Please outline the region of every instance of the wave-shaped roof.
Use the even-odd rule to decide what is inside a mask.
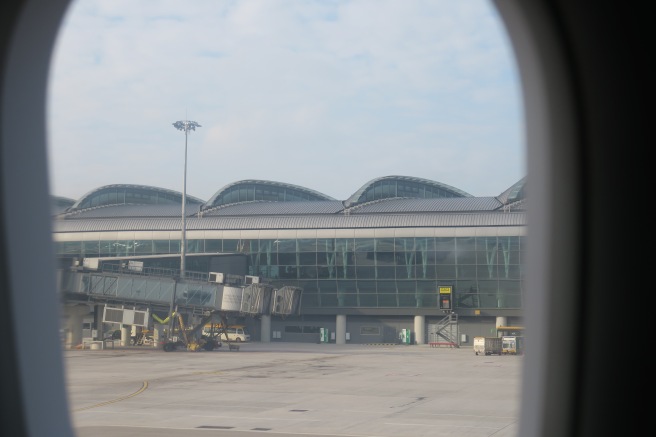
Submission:
[[[498,196],[499,201],[506,205],[512,204],[516,202],[520,202],[525,200],[526,194],[526,178],[522,178],[522,179],[514,184]]]
[[[388,198],[400,197],[421,198],[473,197],[472,195],[461,190],[443,183],[414,177],[402,176],[386,176],[371,180],[364,185],[343,203],[347,207],[362,203]]]
[[[76,200],[68,198],[59,196],[51,196],[51,213],[54,215],[60,214],[75,204]]]
[[[322,215],[409,214],[470,212],[479,213],[497,211],[504,206],[496,197],[484,197],[478,198],[448,198],[426,199],[394,198],[380,200],[362,204],[346,209],[341,201],[271,202],[250,202],[231,204],[211,210],[202,211],[199,205],[189,205],[186,210],[188,217],[239,217],[262,216],[299,216]],[[70,212],[59,217],[64,219],[133,218],[142,217],[165,218],[180,218],[180,205],[109,205]]]
[[[127,204],[133,204],[142,205],[146,204],[181,205],[182,201],[182,193],[164,188],[140,185],[124,184],[117,184],[113,185],[108,185],[97,188],[87,193],[71,206],[68,211],[74,211],[108,205]],[[201,204],[205,201],[192,196],[186,195],[186,204]]]
[[[371,180],[345,201],[336,200],[318,192],[294,185],[278,182],[255,180],[245,180],[226,185],[207,202],[188,195],[187,216],[200,218],[269,216],[292,217],[297,216],[362,215],[456,213],[475,213],[520,211],[524,209],[525,177],[496,197],[474,197],[465,192],[441,183],[418,178],[398,176],[388,176]],[[50,201],[61,206],[52,211],[60,220],[129,219],[137,218],[180,219],[181,193],[161,188],[138,185],[107,185],[89,192],[62,213],[62,208],[74,201],[65,198],[53,197]],[[270,199],[253,199],[256,197],[270,197]]]
[[[335,200],[334,198],[314,190],[291,184],[279,182],[262,180],[242,180],[226,185],[214,194],[202,207],[203,210],[222,206],[227,204],[257,201],[274,201],[279,202],[302,201],[320,201]]]

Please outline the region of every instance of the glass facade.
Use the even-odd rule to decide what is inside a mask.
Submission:
[[[329,200],[330,197],[322,195],[298,188],[287,186],[274,185],[270,183],[241,183],[228,187],[214,197],[206,207],[208,208],[235,203],[253,201],[278,201],[282,202],[301,201],[308,201]]]
[[[395,238],[227,239],[187,239],[187,253],[235,252],[248,255],[248,274],[270,279],[276,286],[289,285],[303,288],[303,309],[344,307],[365,308],[434,308],[438,307],[437,286],[452,286],[454,308],[480,309],[521,309],[523,292],[524,237],[520,236],[490,237],[419,237]],[[58,255],[65,256],[98,257],[151,255],[180,253],[180,240],[100,240],[100,241],[55,242]],[[206,264],[199,259],[192,264],[201,271]],[[195,270],[188,263],[187,270]]]
[[[397,197],[422,198],[434,198],[457,197],[462,197],[461,195],[436,186],[432,186],[422,183],[411,181],[391,179],[385,179],[373,183],[360,197],[357,202],[368,202],[381,199]]]
[[[389,176],[375,179],[367,183],[349,198],[345,202],[345,206],[351,207],[357,204],[392,198],[413,198],[417,199],[440,198],[453,198],[470,197],[472,196],[458,189],[436,182],[416,178]]]
[[[125,186],[109,186],[97,190],[81,200],[75,209],[82,209],[106,205],[125,204],[149,204],[172,205],[181,205],[182,199],[182,195],[178,193],[170,192],[148,188]],[[187,195],[186,204],[198,204],[202,202],[198,199]]]

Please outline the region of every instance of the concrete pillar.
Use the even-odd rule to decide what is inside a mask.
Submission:
[[[96,305],[95,304],[93,309],[94,317],[94,328],[97,332],[97,336],[96,340],[104,340],[104,327],[103,322],[104,304]]]
[[[153,326],[153,347],[157,348],[163,336],[163,331],[165,328],[165,326],[161,324],[155,323]]]
[[[124,346],[129,346],[131,343],[131,326],[129,325],[121,325],[121,345]]]
[[[261,320],[261,330],[260,332],[261,342],[265,342],[268,343],[271,341],[271,316],[269,315],[262,315]]]
[[[83,315],[79,314],[69,314],[67,318],[66,331],[66,345],[67,349],[74,348],[82,343],[83,327]]]
[[[507,317],[499,316],[497,316],[496,319],[495,327],[497,328],[500,326],[507,326]]]
[[[426,344],[425,333],[426,329],[425,322],[425,316],[417,315],[414,318],[415,344]]]
[[[135,325],[131,325],[131,331],[130,333],[131,337],[137,338],[139,334],[143,331],[143,327]],[[130,338],[130,345],[132,344]]]
[[[336,315],[336,325],[335,340],[336,344],[346,344],[346,324],[347,320],[346,315]]]
[[[64,314],[66,318],[66,333],[65,346],[67,349],[74,348],[82,343],[84,317],[89,314],[91,310],[88,305],[77,305],[73,306],[64,306]]]

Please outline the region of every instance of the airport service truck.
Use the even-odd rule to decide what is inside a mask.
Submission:
[[[478,355],[493,355],[491,354],[501,355],[502,351],[502,339],[498,337],[486,337],[478,336],[474,338],[473,346],[475,354]]]
[[[522,355],[524,350],[524,345],[523,336],[501,336],[502,342],[502,353],[505,355]]]

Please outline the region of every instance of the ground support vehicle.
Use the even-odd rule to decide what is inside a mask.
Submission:
[[[208,319],[212,317],[213,313],[208,313],[196,327],[187,327],[181,314],[176,310],[173,314],[173,319],[171,331],[172,335],[165,337],[160,343],[164,351],[169,352],[176,350],[179,348],[184,348],[189,351],[212,350],[221,346],[221,343],[215,338],[210,338],[200,335],[200,331]]]
[[[202,320],[194,327],[187,327],[181,314],[176,310],[173,314],[173,320],[171,332],[174,334],[169,337],[165,337],[160,343],[164,351],[168,352],[183,348],[190,351],[213,350],[222,346],[222,338],[228,345],[230,351],[238,351],[239,347],[240,339],[233,340],[234,334],[229,332],[229,327],[234,325],[227,325],[227,313],[213,311],[206,313]],[[218,314],[221,324],[207,325],[208,321]]]
[[[250,336],[245,325],[230,325],[226,326],[222,323],[208,323],[203,329],[203,334],[207,337],[215,337],[220,340],[223,340],[227,342],[236,342],[238,343],[250,341]]]
[[[476,355],[494,355],[492,354],[501,355],[502,353],[502,339],[498,337],[486,337],[478,336],[474,338],[474,351]]]
[[[524,342],[522,336],[502,336],[502,354],[507,355],[519,355],[523,354],[524,348]]]
[[[227,343],[230,351],[239,351],[240,347],[238,346],[243,342],[250,342],[250,334],[248,334],[244,325],[226,325],[226,317],[221,317],[222,323],[207,323],[203,329],[203,338],[213,339],[221,346],[223,340]]]
[[[148,330],[140,332],[136,335],[131,337],[131,344],[134,346],[149,346],[153,344],[153,338],[152,331]]]

